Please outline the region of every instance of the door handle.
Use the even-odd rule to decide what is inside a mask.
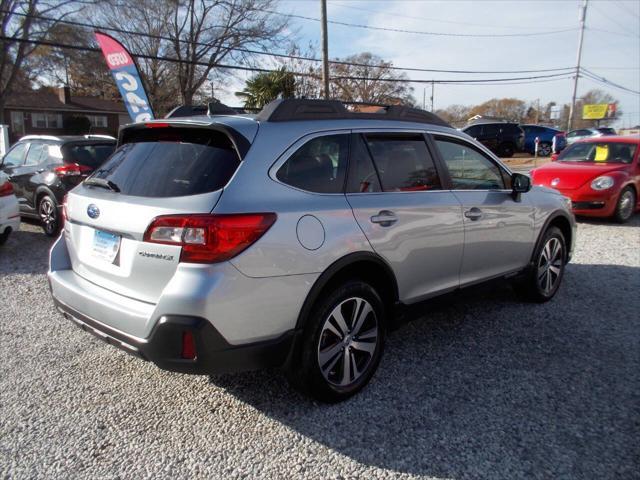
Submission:
[[[479,220],[483,215],[482,211],[478,208],[474,207],[464,213],[464,216],[469,219],[473,221]]]
[[[397,222],[397,218],[395,214],[391,211],[385,210],[381,210],[378,214],[371,217],[370,222],[379,224],[384,227],[388,227]]]

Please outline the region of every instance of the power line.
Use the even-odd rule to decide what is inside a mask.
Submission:
[[[427,79],[420,79],[378,78],[351,76],[341,76],[331,77],[331,80],[364,80],[396,83],[400,82],[415,83],[459,84],[479,84],[503,82],[519,81],[566,77],[566,73],[553,74],[536,76],[482,79],[443,79],[439,80]],[[0,40],[9,40],[37,45],[41,45],[59,48],[100,53],[102,51],[98,48],[67,44],[42,40],[17,39],[4,36],[0,36]],[[152,59],[167,61],[175,63],[184,63],[203,66],[209,66],[207,62],[191,61],[163,56],[156,56],[130,52],[132,56],[137,58]],[[278,70],[255,67],[247,67],[234,65],[218,64],[213,67],[216,68],[246,71],[269,72],[277,72]],[[318,75],[302,72],[289,72],[296,76],[318,78]]]
[[[391,32],[397,33],[433,36],[459,37],[476,38],[493,38],[516,37],[527,37],[549,35],[575,31],[576,28],[540,32],[524,33],[502,34],[468,34],[441,32],[420,31],[387,27],[379,27],[360,24],[356,24],[332,20],[328,20],[328,23],[348,27]],[[290,14],[264,9],[257,9],[263,12],[287,17],[319,22],[319,18],[289,13]]]
[[[171,41],[175,40],[170,37],[154,34],[83,22],[68,20],[61,20],[41,15],[29,14],[17,12],[13,12],[14,15],[86,28],[93,30],[99,30],[162,40],[173,42]],[[558,72],[570,70],[573,67],[542,69],[514,70],[494,70],[490,71],[482,70],[460,70],[432,69],[409,67],[402,67],[389,65],[385,65],[385,68],[392,70],[434,73],[471,74],[510,74],[531,73]],[[230,50],[253,54],[298,60],[317,62],[323,61],[318,58],[272,52],[266,52],[238,47],[234,47],[222,46]],[[350,62],[338,60],[328,60],[331,64],[352,66],[371,67],[371,65],[355,62]],[[198,46],[208,46],[208,44],[200,42],[190,42]],[[7,11],[1,11],[4,13],[10,13]]]
[[[637,37],[638,35],[633,33],[628,30],[627,31],[627,27],[614,18],[608,15],[607,13],[594,3],[594,4],[593,8],[600,13],[600,14],[611,22],[615,24],[625,32],[631,36],[633,36]]]
[[[637,91],[608,80],[607,79],[596,74],[585,68],[581,68],[582,73],[588,78],[613,87],[638,95],[640,95],[640,91]]]

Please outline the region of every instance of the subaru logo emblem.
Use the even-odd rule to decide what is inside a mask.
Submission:
[[[100,211],[98,207],[94,204],[90,204],[87,208],[87,214],[90,218],[95,219],[99,217],[100,213]]]

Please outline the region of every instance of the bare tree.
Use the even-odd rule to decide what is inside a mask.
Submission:
[[[345,58],[343,61],[358,65],[351,65],[335,63],[331,63],[331,96],[342,101],[376,103],[394,103],[412,105],[416,103],[412,95],[413,89],[410,84],[410,80],[405,73],[399,73],[391,68],[392,64],[373,54],[366,52]]]
[[[176,4],[174,0],[140,0],[130,1],[111,0],[100,2],[96,7],[96,16],[99,24],[116,29],[140,33],[138,34],[118,32],[114,34],[132,53],[142,55],[147,58],[137,57],[136,61],[150,101],[156,114],[161,115],[174,107],[180,94],[177,81],[177,64],[163,60],[157,57],[166,57],[172,55],[172,48],[169,40],[171,22]]]
[[[37,46],[27,40],[38,40],[44,38],[50,30],[56,26],[57,21],[41,21],[33,16],[38,15],[46,15],[55,17],[58,21],[77,12],[79,7],[89,2],[73,0],[0,0],[0,28],[2,36],[0,40],[0,121],[4,121],[4,107],[6,99],[16,88],[23,89],[28,87],[29,78],[24,69],[25,63]],[[17,81],[23,84],[17,86]]]
[[[245,63],[251,60],[252,54],[236,50],[240,48],[249,49],[274,47],[284,40],[283,32],[287,24],[288,17],[278,17],[268,12],[276,10],[277,0],[172,0],[173,8],[170,24],[170,35],[172,39],[173,54],[180,61],[177,65],[177,79],[184,104],[191,104],[196,93],[212,74],[217,74],[216,66],[224,62],[235,63]]]

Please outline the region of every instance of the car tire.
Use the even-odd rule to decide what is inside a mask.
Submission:
[[[550,143],[546,142],[543,142],[538,145],[538,155],[542,157],[546,157],[551,155],[552,151],[552,147]]]
[[[515,152],[514,146],[510,143],[503,143],[499,145],[498,150],[498,155],[501,157],[508,158],[513,157],[513,156]]]
[[[614,220],[619,223],[625,223],[630,220],[636,208],[636,194],[632,187],[626,187],[621,192],[617,202],[614,214]]]
[[[0,246],[6,243],[8,239],[11,232],[11,228],[9,227],[7,228],[6,228],[4,232],[0,234]]]
[[[551,227],[546,230],[534,254],[532,264],[523,275],[515,281],[514,286],[517,292],[526,300],[538,303],[543,303],[553,299],[561,284],[566,266],[567,250],[565,238],[561,230],[556,227]]]
[[[38,206],[38,213],[42,229],[47,236],[52,237],[57,236],[60,230],[61,222],[58,206],[56,201],[51,196],[46,194],[39,199]]]
[[[350,280],[338,286],[312,308],[304,328],[297,353],[288,370],[288,378],[294,387],[317,400],[328,403],[334,403],[345,400],[358,392],[367,385],[377,369],[383,352],[386,329],[385,308],[380,296],[372,286],[360,280]]]

